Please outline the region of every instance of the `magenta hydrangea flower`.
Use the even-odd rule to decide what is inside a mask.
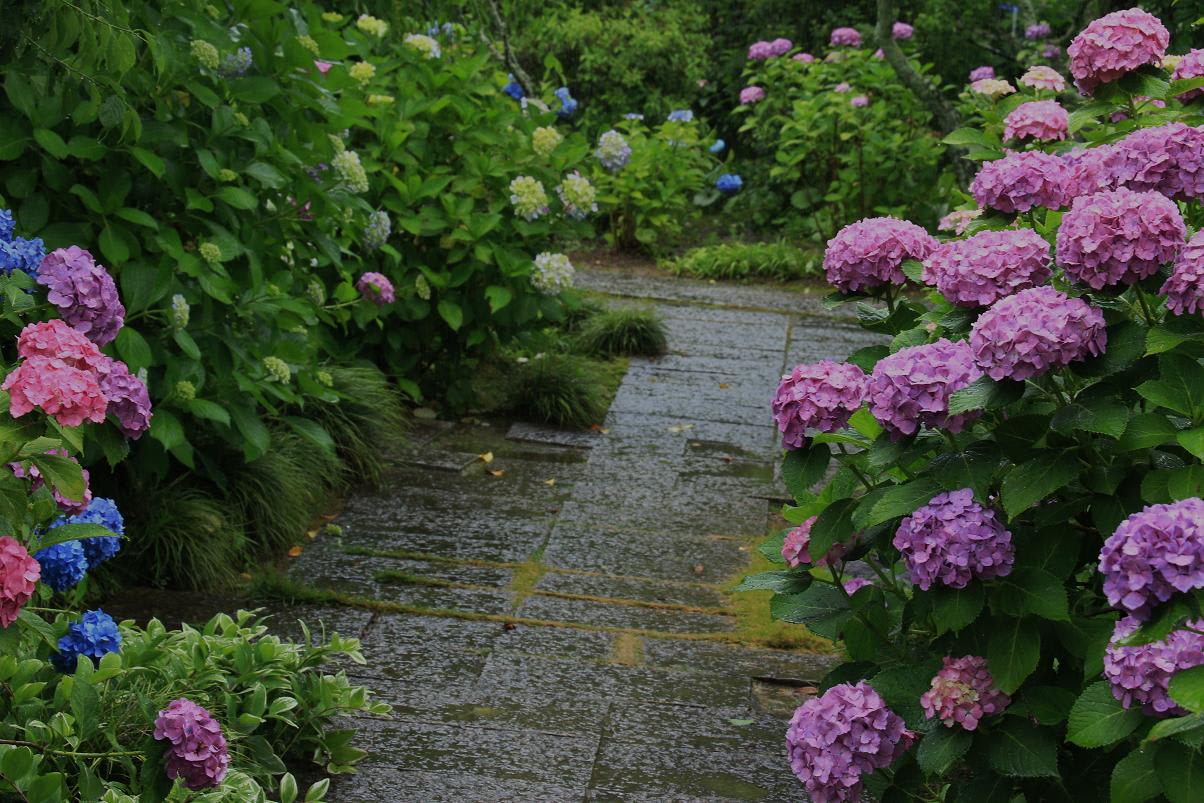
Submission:
[[[114,340],[124,321],[125,309],[120,300],[113,278],[104,267],[97,264],[89,252],[76,246],[53,251],[44,258],[38,271],[37,282],[48,288],[47,300],[59,309],[61,317],[73,328],[81,332],[96,344],[102,346]]]
[[[981,66],[973,69],[969,74],[968,81],[970,83],[986,79],[994,79],[996,75],[994,68],[990,66]]]
[[[1144,65],[1160,63],[1169,43],[1169,32],[1158,18],[1140,9],[1133,8],[1108,14],[1093,21],[1075,37],[1067,49],[1070,70],[1076,84],[1083,93],[1089,95],[1101,84],[1114,81]]]
[[[793,47],[791,40],[784,38],[778,38],[769,43],[770,53],[771,57],[775,57],[784,55],[790,51]]]
[[[854,577],[843,581],[842,586],[846,594],[851,596],[861,589],[873,585],[871,580],[864,578]]]
[[[804,52],[800,52],[793,57],[794,62],[795,61],[806,63],[811,63],[815,61],[815,58],[812,54]]]
[[[837,46],[860,47],[861,43],[861,38],[859,33],[855,28],[849,27],[838,27],[831,31],[830,40],[830,45]]]
[[[862,406],[868,381],[862,369],[853,364],[822,360],[816,363],[798,365],[782,378],[772,403],[773,416],[783,436],[783,447],[790,449],[802,448],[806,440],[806,429],[811,428],[824,432],[833,432],[844,427],[853,413]]]
[[[160,711],[155,723],[154,739],[169,741],[165,768],[168,779],[182,778],[189,789],[196,790],[218,787],[227,775],[229,763],[228,747],[220,726],[206,709],[184,697],[171,702],[167,708]]]
[[[36,408],[53,417],[60,426],[75,427],[86,421],[103,422],[108,403],[93,372],[73,367],[63,360],[54,358],[36,357],[22,361],[6,378],[0,387],[10,393],[10,413],[14,418],[23,416]]]
[[[856,95],[850,99],[850,106],[857,108],[863,108],[869,106],[869,98],[865,95]]]
[[[1069,297],[1049,285],[1029,289],[1000,300],[978,318],[971,330],[970,343],[976,365],[992,379],[1024,380],[1069,363],[1104,353],[1106,341],[1105,321],[1102,312],[1081,299]]]
[[[922,281],[936,287],[945,298],[956,305],[971,307],[988,306],[1005,297],[1046,282],[1051,276],[1051,257],[1049,244],[1032,229],[1010,229],[999,231],[983,231],[964,240],[954,240],[943,243],[923,262]]]
[[[748,60],[765,60],[773,56],[772,47],[771,42],[759,41],[750,46],[747,55]]]
[[[1116,644],[1132,634],[1140,624],[1134,617],[1124,617],[1116,623],[1113,634],[1104,656],[1104,674],[1111,686],[1113,695],[1126,708],[1140,707],[1146,715],[1161,718],[1184,715],[1188,713],[1171,698],[1168,691],[1170,680],[1176,672],[1204,664],[1204,636],[1185,630],[1175,630],[1162,640],[1134,646],[1124,646]],[[1204,629],[1204,619],[1189,623],[1195,630]]]
[[[1020,77],[1019,83],[1030,88],[1061,92],[1066,88],[1066,83],[1062,75],[1052,68],[1044,65],[1033,66]]]
[[[1104,577],[1103,589],[1110,604],[1143,621],[1147,619],[1155,606],[1166,601],[1175,593],[1204,587],[1204,501],[1194,497],[1172,503],[1151,505],[1125,519],[1105,542],[1100,553],[1100,570]]]
[[[955,433],[979,415],[977,411],[950,416],[947,412],[950,395],[982,377],[981,371],[975,366],[969,344],[963,341],[955,343],[943,338],[933,343],[907,347],[878,361],[869,380],[867,396],[870,411],[895,441],[914,434],[923,426],[942,428]]]
[[[1005,213],[1026,212],[1036,207],[1055,209],[1065,206],[1068,201],[1072,175],[1067,164],[1056,156],[1038,151],[1009,153],[1000,159],[983,163],[971,185],[971,193],[980,207],[992,208]]]
[[[81,515],[86,511],[94,498],[90,486],[90,476],[88,470],[81,468],[83,483],[83,495],[81,499],[72,499],[62,495],[57,486],[51,486],[52,494],[60,510],[69,515]],[[35,492],[45,484],[45,479],[36,464],[30,463],[28,469],[19,462],[13,462],[8,465],[16,478],[30,480],[30,493]],[[65,449],[58,448],[47,450],[44,454],[65,458],[77,464],[77,460]]]
[[[1108,171],[1115,187],[1121,187],[1140,192],[1150,191],[1157,192],[1176,200],[1190,200],[1204,195],[1204,130],[1178,122],[1152,128],[1139,129],[1118,142],[1109,150]]]
[[[994,510],[985,507],[974,500],[972,488],[938,494],[927,504],[902,520],[892,542],[902,555],[913,583],[924,591],[936,584],[957,589],[964,588],[975,578],[988,580],[1009,575],[1014,562],[1014,550],[1011,534],[998,519]]]
[[[911,39],[914,34],[914,29],[912,25],[901,21],[896,21],[892,26],[892,38],[896,40],[906,40]]]
[[[1171,74],[1171,81],[1185,80],[1193,78],[1204,77],[1204,49],[1192,49],[1179,60]],[[1196,88],[1177,96],[1182,103],[1187,103],[1204,96],[1204,88]]]
[[[1010,112],[1004,120],[1004,140],[1030,138],[1040,141],[1055,141],[1065,139],[1068,133],[1069,114],[1057,101],[1049,100],[1025,102]]]
[[[1051,34],[1051,28],[1048,23],[1041,22],[1027,26],[1025,30],[1025,39],[1032,41],[1036,41],[1048,38]]]
[[[115,416],[119,427],[125,437],[136,440],[149,429],[153,417],[148,391],[144,383],[137,377],[130,373],[125,363],[113,360],[109,372],[100,376],[100,387],[108,402],[107,412]]]
[[[45,322],[28,324],[22,330],[18,339],[18,355],[25,359],[38,357],[61,360],[69,366],[83,370],[102,372],[107,371],[111,359],[100,352],[95,343],[60,319],[55,319]]]
[[[1161,288],[1160,293],[1166,296],[1166,306],[1175,315],[1192,314],[1204,311],[1204,231],[1196,234],[1179,253],[1175,261],[1171,274]]]
[[[988,667],[986,659],[978,656],[966,656],[956,659],[946,656],[943,660],[943,667],[932,680],[930,689],[921,696],[920,701],[927,719],[938,718],[947,727],[958,725],[968,731],[974,731],[982,718],[1002,712],[1011,702],[1010,698],[997,687]]]
[[[1135,192],[1123,189],[1078,197],[1061,221],[1056,237],[1056,261],[1064,270],[1068,278],[1097,290],[1107,286],[1133,283],[1156,273],[1162,265],[1172,261],[1184,243],[1186,227],[1175,203],[1161,194],[1150,192]]]
[[[378,305],[393,303],[395,299],[394,287],[391,281],[383,275],[377,272],[364,272],[356,283],[356,287],[362,298]]]
[[[910,222],[890,217],[876,217],[861,220],[842,228],[827,244],[823,262],[828,281],[841,291],[847,293],[874,289],[888,284],[901,285],[907,281],[901,267],[904,261],[911,259],[922,261],[937,247],[938,242],[922,228]]]
[[[1068,194],[1071,198],[1113,190],[1117,188],[1112,169],[1112,164],[1115,159],[1116,144],[1105,144],[1089,148],[1077,148],[1060,157],[1067,167],[1070,177]]]
[[[845,544],[839,543],[835,544],[820,558],[813,560],[809,553],[810,537],[811,530],[818,517],[812,516],[799,525],[788,532],[784,540],[781,552],[782,556],[791,569],[805,564],[817,566],[831,566],[844,557],[847,548]]]
[[[41,567],[20,542],[7,535],[0,537],[0,628],[7,628],[16,620],[21,609],[31,598],[41,574]]]
[[[761,86],[752,85],[741,90],[739,97],[740,104],[745,105],[753,104],[762,100],[766,97],[766,92]]]
[[[786,744],[792,771],[801,780],[812,803],[833,803],[837,801],[857,801],[861,799],[863,775],[889,766],[909,748],[916,736],[907,729],[903,719],[887,707],[884,700],[870,685],[862,681],[855,684],[839,684],[803,704],[793,715],[786,736]]]

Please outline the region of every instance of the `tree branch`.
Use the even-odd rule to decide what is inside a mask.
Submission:
[[[508,27],[498,7],[496,0],[486,0],[490,20],[496,36],[502,40],[502,52],[498,51],[496,45],[482,34],[491,51],[504,63],[523,89],[525,95],[530,96],[534,94],[535,86],[514,55],[509,41]]]

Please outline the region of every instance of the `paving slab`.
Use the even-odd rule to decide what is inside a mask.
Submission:
[[[553,621],[573,622],[601,627],[612,627],[663,632],[704,633],[728,632],[736,626],[733,617],[699,612],[647,607],[630,604],[531,595],[518,608],[518,616]]]

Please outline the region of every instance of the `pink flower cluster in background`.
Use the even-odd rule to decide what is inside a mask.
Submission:
[[[901,21],[896,21],[892,26],[892,38],[896,40],[906,40],[911,39],[914,34],[914,29],[912,25]]]
[[[921,696],[920,703],[928,719],[938,718],[946,727],[960,726],[968,731],[976,730],[978,723],[985,717],[1002,712],[1010,703],[1010,697],[998,689],[988,668],[986,659],[978,656],[966,656],[956,659],[946,656],[943,660],[943,667],[933,679],[929,690]]]
[[[1081,299],[1068,297],[1049,285],[1028,289],[1002,299],[981,315],[973,325],[970,340],[976,366],[993,379],[1023,380],[1043,374],[1052,368],[1060,367],[1104,352],[1106,341],[1105,321],[1102,313]]]
[[[1004,121],[1004,140],[1029,138],[1040,141],[1055,141],[1064,139],[1068,136],[1069,114],[1058,102],[1051,100],[1026,102],[1018,106],[1007,115]]]
[[[1181,250],[1175,260],[1171,274],[1161,288],[1160,293],[1166,297],[1166,306],[1172,313],[1179,315],[1204,312],[1204,233],[1197,233]]]
[[[968,79],[969,83],[973,83],[981,80],[994,79],[996,75],[994,68],[990,66],[980,66],[970,71]]]
[[[1184,244],[1186,227],[1176,205],[1161,194],[1120,189],[1076,198],[1069,212],[1064,215],[1056,236],[1056,260],[1068,278],[1097,290],[1117,284],[1128,285],[1156,273],[1162,264],[1171,262]]]
[[[1204,77],[1204,49],[1192,49],[1179,60],[1171,74],[1171,80],[1176,81]],[[1188,103],[1200,97],[1204,97],[1204,88],[1196,88],[1177,96],[1182,103]]]
[[[805,444],[807,428],[811,428],[823,432],[832,432],[843,428],[852,414],[862,405],[868,381],[863,371],[855,365],[823,360],[816,363],[799,365],[782,378],[772,403],[773,415],[783,436],[783,447],[788,448],[800,448]]]
[[[1065,205],[1070,191],[1071,172],[1066,162],[1054,155],[1036,151],[1007,153],[1002,159],[985,162],[974,178],[970,190],[980,207],[992,208],[1002,212],[1026,212],[1036,207],[1057,209]]]
[[[830,45],[837,46],[860,47],[861,43],[861,37],[859,33],[855,28],[849,27],[837,27],[831,32],[830,39]]]
[[[778,38],[771,42],[763,41],[759,41],[750,46],[748,52],[747,56],[749,60],[763,60],[784,55],[792,49],[793,45],[790,40],[783,38]]]
[[[762,100],[766,97],[766,92],[762,87],[754,85],[743,88],[739,95],[739,100],[740,104],[745,105],[753,104]]]
[[[39,563],[31,557],[23,545],[9,535],[0,536],[0,628],[7,628],[15,621],[22,607],[31,599],[41,572]]]
[[[989,306],[1004,297],[1047,282],[1051,274],[1051,257],[1048,243],[1032,229],[1010,229],[1001,231],[983,231],[965,240],[954,240],[943,243],[924,261],[922,281],[936,287],[946,299],[957,305],[971,307]]]
[[[1031,88],[1056,92],[1062,92],[1066,87],[1066,82],[1062,75],[1052,68],[1044,65],[1030,67],[1019,79],[1020,84]]]
[[[788,532],[784,540],[781,554],[787,565],[791,568],[796,568],[802,565],[831,566],[841,559],[845,553],[847,546],[839,543],[835,544],[823,555],[817,559],[813,559],[808,550],[810,543],[810,534],[817,517],[813,516]]]
[[[939,244],[922,228],[910,222],[891,217],[877,217],[860,220],[841,229],[827,244],[823,263],[828,281],[844,293],[871,290],[888,284],[901,285],[907,280],[900,267],[907,260],[924,260]]]
[[[1142,66],[1160,64],[1169,43],[1169,32],[1158,18],[1142,10],[1134,8],[1108,14],[1093,21],[1072,41],[1067,50],[1070,70],[1079,89],[1088,96],[1101,84],[1113,81]]]

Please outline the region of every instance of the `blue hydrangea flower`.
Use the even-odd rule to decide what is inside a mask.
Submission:
[[[628,120],[633,120],[640,121],[644,120],[644,115],[640,113],[627,113],[623,116]]]
[[[718,177],[715,183],[716,188],[721,192],[728,194],[733,194],[739,191],[742,187],[743,183],[741,177],[735,174],[725,173]]]
[[[33,555],[41,567],[41,580],[56,592],[63,592],[81,582],[87,574],[88,562],[81,541],[72,540],[40,550]]]
[[[124,534],[124,520],[114,501],[108,498],[94,497],[83,513],[60,519],[50,526],[53,528],[63,524],[97,524],[119,535]],[[81,540],[89,570],[118,554],[121,548],[121,538],[99,536]]]
[[[724,140],[720,138],[715,141],[708,149],[710,153],[715,154],[721,153],[726,149],[726,144]]]
[[[569,89],[563,86],[555,90],[554,94],[562,103],[561,109],[557,113],[560,118],[569,118],[576,110],[578,106],[578,102],[572,98]]]
[[[0,240],[7,241],[12,239],[15,226],[13,215],[11,211],[7,209],[0,209]]]
[[[58,640],[58,652],[51,656],[52,663],[62,673],[74,673],[79,657],[83,656],[89,658],[95,666],[105,654],[119,651],[122,643],[122,637],[115,621],[106,613],[101,610],[85,611],[79,620],[68,625],[67,634]]]
[[[668,116],[668,121],[677,122],[689,122],[694,119],[694,115],[691,109],[679,109],[671,112]]]
[[[525,96],[525,92],[512,73],[507,75],[509,81],[502,90],[516,101],[522,101]]]
[[[225,75],[234,77],[243,76],[249,71],[253,64],[253,56],[249,47],[237,48],[235,52],[227,55],[222,67],[222,71]]]
[[[20,270],[32,276],[36,277],[40,265],[46,254],[44,243],[41,238],[26,239],[22,237],[14,237],[10,240],[0,239],[0,269],[5,275],[9,275],[15,270]]]

